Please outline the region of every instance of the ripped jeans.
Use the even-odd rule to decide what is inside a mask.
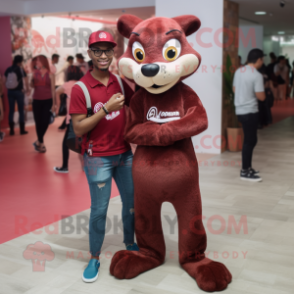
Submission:
[[[104,240],[105,235],[107,211],[111,193],[112,178],[114,178],[120,193],[122,201],[122,219],[125,244],[134,244],[134,191],[132,173],[132,165],[133,155],[131,150],[121,154],[113,156],[97,157],[89,157],[85,152],[84,157],[84,168],[87,178],[90,190],[91,200],[91,206],[89,226],[89,233],[90,253],[94,256],[99,256],[101,252],[101,248]]]

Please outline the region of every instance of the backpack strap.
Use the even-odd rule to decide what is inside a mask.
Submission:
[[[86,86],[82,81],[79,81],[74,84],[80,86],[84,94],[86,101],[87,113],[87,117],[90,117],[93,113],[92,111],[91,100],[89,92]]]
[[[89,117],[93,115],[92,107],[91,104],[91,100],[89,92],[86,86],[82,81],[79,81],[74,84],[80,86],[84,94],[86,101],[87,113],[87,117]],[[87,134],[87,142],[89,141],[90,137],[91,130]]]
[[[120,76],[116,74],[114,74],[116,77],[121,88],[123,94],[125,97],[125,93],[122,81]]]

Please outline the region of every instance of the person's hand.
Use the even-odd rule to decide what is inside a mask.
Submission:
[[[56,105],[53,105],[51,109],[51,112],[56,113],[57,107]]]
[[[120,93],[116,93],[118,94],[113,95],[110,99],[106,104],[105,106],[109,113],[110,112],[111,112],[119,110],[123,108],[125,100],[125,97]]]

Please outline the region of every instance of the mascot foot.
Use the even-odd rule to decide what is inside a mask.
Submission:
[[[231,282],[232,278],[231,274],[225,266],[224,264],[217,262],[211,260],[205,257],[203,260],[196,262],[186,263],[182,265],[183,267],[188,273],[191,276],[195,279],[200,289],[207,292],[221,291],[227,288],[227,285]]]
[[[156,267],[163,263],[153,257],[148,256],[144,255],[140,252],[123,250],[118,252],[113,256],[110,268],[110,273],[114,276],[119,279],[129,279],[133,278],[137,276],[141,273]]]

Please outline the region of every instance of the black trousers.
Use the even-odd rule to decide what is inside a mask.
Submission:
[[[24,117],[24,99],[25,97],[23,92],[22,91],[18,91],[8,90],[8,94],[9,110],[9,123],[13,123],[14,121],[13,117],[14,119],[15,102],[17,102],[18,109],[19,115],[19,123],[23,123],[25,122]]]
[[[63,163],[62,167],[64,168],[68,168],[69,153],[69,149],[66,143],[66,139],[68,135],[69,129],[69,124],[66,125],[66,130],[63,141],[62,146],[63,162]]]
[[[43,143],[43,139],[49,125],[50,115],[50,109],[52,108],[53,100],[51,99],[42,100],[38,100],[34,99],[33,102],[33,112],[38,140],[41,143]]]
[[[259,118],[259,114],[257,113],[251,113],[243,115],[238,115],[238,120],[242,123],[242,127],[244,132],[244,140],[242,152],[242,168],[245,170],[252,167],[252,158],[254,147],[256,146],[257,142],[257,133]]]

